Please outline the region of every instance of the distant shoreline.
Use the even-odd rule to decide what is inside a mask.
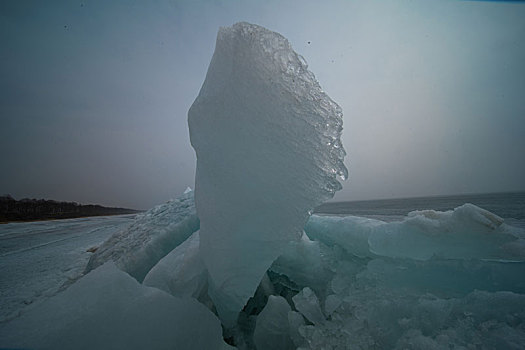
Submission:
[[[69,219],[99,216],[109,216],[130,214],[134,214],[142,212],[141,210],[122,208],[106,207],[99,205],[84,205],[74,202],[60,202],[52,200],[36,199],[28,199],[16,200],[9,195],[0,196],[0,223],[41,221]]]

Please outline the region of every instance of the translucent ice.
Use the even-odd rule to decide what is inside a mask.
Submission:
[[[371,255],[370,248],[368,241],[371,233],[377,226],[385,225],[385,222],[361,217],[349,216],[344,217],[340,216],[326,216],[312,215],[305,226],[305,233],[313,240],[320,241],[329,246],[337,245],[352,254],[361,257],[366,257]]]
[[[323,293],[327,282],[331,279],[332,273],[327,267],[331,258],[330,251],[318,241],[311,241],[304,232],[301,240],[288,243],[288,247],[285,251],[271,266],[271,271],[285,276],[302,288],[307,286],[319,293]]]
[[[501,290],[510,291],[518,293],[525,293],[525,280],[516,276],[525,276],[525,262],[520,262],[467,259],[432,259],[425,261],[417,261],[409,259],[383,259],[379,258],[368,261],[366,270],[359,275],[359,280],[380,284],[387,288],[408,288],[425,292],[430,292],[435,295],[444,297],[457,296],[462,296],[475,290],[482,290],[494,292]]]
[[[330,315],[341,305],[342,301],[337,295],[333,294],[326,296],[325,303],[325,314]]]
[[[299,239],[304,225],[312,209],[333,196],[341,187],[336,176],[347,177],[347,171],[343,163],[345,153],[340,138],[342,130],[342,113],[340,107],[324,93],[302,57],[293,51],[289,42],[281,35],[256,25],[245,23],[238,23],[219,30],[214,54],[201,90],[188,113],[191,143],[197,154],[195,201],[201,223],[200,244],[202,256],[209,273],[209,291],[222,320],[228,327],[235,323],[238,313],[253,294],[267,269],[283,251],[287,243]]]
[[[524,261],[525,257],[524,233],[520,230],[506,225],[501,218],[483,209],[471,204],[466,204],[451,211],[442,212],[430,210],[411,212],[403,221],[387,223],[377,220],[355,217],[312,216],[305,227],[306,232],[310,238],[320,241],[330,246],[337,245],[345,249],[350,253],[360,257],[366,257],[385,256],[397,258],[407,258],[419,260],[427,260],[433,257],[460,259],[491,259]]]
[[[184,194],[176,199],[155,207],[140,216],[127,228],[116,233],[103,243],[92,256],[86,268],[86,273],[110,260],[114,261],[119,268],[127,272],[141,282],[152,267],[162,258],[172,250],[187,239],[191,234],[199,229],[199,223],[194,204],[193,192],[186,190]]]
[[[184,297],[182,296],[199,298],[205,290],[207,283],[207,272],[203,262],[199,254],[199,232],[195,232],[193,235],[167,255],[154,266],[146,276],[144,280],[144,285],[155,287],[165,291],[175,296]]]
[[[507,226],[503,224],[503,219],[483,209],[471,204],[466,204],[451,211],[441,212],[430,210],[409,213],[407,218],[402,223],[393,223],[377,227],[372,232],[369,238],[370,250],[376,254],[397,257],[406,257],[419,260],[426,260],[434,256],[449,258],[459,258],[468,259],[472,258],[495,259],[525,259],[525,251],[517,251],[517,245],[520,238]]]
[[[293,311],[288,312],[288,322],[290,334],[290,338],[291,338],[295,346],[300,347],[305,346],[306,341],[300,333],[299,329],[305,325],[305,320],[301,313]]]
[[[331,257],[319,261],[334,274],[326,286],[326,294],[316,294],[306,288],[292,298],[297,310],[314,324],[289,323],[291,336],[295,344],[303,349],[340,348],[438,349],[447,348],[467,348],[472,344],[481,348],[521,349],[525,340],[523,307],[525,287],[522,276],[525,272],[524,233],[522,229],[506,225],[501,218],[469,203],[450,211],[442,212],[429,210],[412,212],[401,222],[389,222],[353,217],[312,216],[305,227],[308,236],[319,243],[320,252]],[[296,253],[293,260],[279,259],[273,264],[280,263],[286,265],[278,271],[294,276],[285,269],[310,261]]]
[[[295,306],[298,311],[307,319],[316,325],[324,324],[325,318],[320,307],[319,301],[315,293],[309,288],[305,287],[303,290],[292,298]]]
[[[116,268],[113,262],[109,262],[88,274],[68,289],[28,312],[0,329],[0,348],[8,347],[44,349],[193,349],[223,349],[223,342],[219,320],[204,306],[190,298],[176,298],[157,289],[143,286],[127,274]]]
[[[430,293],[418,294],[406,289],[384,288],[371,284],[365,286],[352,285],[344,297],[341,305],[332,313],[331,318],[322,324],[299,326],[299,333],[305,338],[307,345],[305,349],[355,348],[360,349],[445,349],[449,348],[468,349],[470,345],[483,349],[521,349],[525,336],[523,326],[525,299],[523,295],[506,292],[491,293],[478,291],[473,292],[461,298],[439,298]]]
[[[284,298],[279,296],[270,296],[266,305],[262,311],[258,316],[254,334],[254,342],[257,350],[283,350],[294,349],[292,341],[289,333],[288,314],[291,310],[290,306]]]

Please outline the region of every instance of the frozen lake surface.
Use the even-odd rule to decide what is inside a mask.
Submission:
[[[266,328],[256,326],[260,317],[252,310],[259,309],[261,324],[279,319],[278,315],[291,316],[281,322],[296,346],[306,343],[311,350],[352,344],[357,348],[395,349],[452,348],[511,349],[521,349],[525,339],[525,285],[523,278],[525,266],[521,252],[514,260],[498,259],[505,251],[498,248],[498,237],[512,240],[520,253],[523,229],[504,225],[492,214],[471,205],[465,205],[449,212],[424,211],[413,213],[400,222],[394,219],[382,221],[349,215],[313,215],[305,228],[307,235],[272,264],[265,281],[271,297],[253,297],[238,323],[248,331],[236,334],[237,349],[254,349],[253,342],[268,339]],[[159,261],[141,284],[112,265],[104,265],[72,285],[83,272],[92,254],[87,251],[111,237],[105,244],[116,253],[128,252],[130,259],[121,260],[121,269],[129,271],[129,262],[149,263],[155,241],[145,238],[189,235],[199,228],[186,223],[194,217],[193,195],[189,193],[176,200],[158,206],[134,219],[134,215],[9,224],[0,226],[0,286],[1,300],[0,347],[18,347],[33,348],[50,338],[47,348],[79,348],[102,348],[85,342],[117,342],[120,348],[130,349],[130,333],[143,340],[152,339],[158,346],[199,339],[219,339],[220,325],[215,315],[203,306],[200,278],[203,266],[199,259],[195,236],[174,248],[168,239],[172,252]],[[209,325],[191,328],[201,336],[179,334],[163,342],[157,342],[159,329],[147,325],[163,323],[185,325],[207,315]],[[101,254],[119,262],[118,255]],[[398,216],[387,213],[376,212],[383,217]],[[500,225],[489,230],[484,224]],[[198,347],[193,348],[225,349],[223,347]],[[186,317],[194,312],[200,313],[198,317]],[[102,245],[95,255],[105,251]],[[156,348],[150,343],[143,348]],[[303,316],[313,323],[305,323]],[[190,294],[190,299],[180,299]]]
[[[87,250],[100,244],[116,231],[130,224],[136,215],[121,215],[117,216],[91,217],[61,220],[0,224],[0,322],[4,322],[16,317],[26,308],[31,307],[46,298],[55,294],[64,286],[75,280],[83,271],[91,254]]]

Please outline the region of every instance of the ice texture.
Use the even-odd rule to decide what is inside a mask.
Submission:
[[[292,299],[296,309],[307,319],[311,322],[316,325],[320,325],[325,322],[325,318],[323,314],[320,306],[319,301],[316,295],[309,287],[305,287],[301,292],[295,295]]]
[[[193,191],[187,189],[184,194],[177,198],[155,207],[137,217],[133,223],[128,227],[115,233],[100,246],[90,259],[85,270],[85,274],[111,260],[121,269],[141,282],[152,267],[161,259],[176,247],[187,239],[191,234],[199,229],[199,220],[196,213]]]
[[[370,246],[368,241],[372,231],[379,226],[388,225],[385,222],[378,220],[361,217],[351,216],[344,216],[312,215],[309,219],[305,227],[305,231],[308,237],[315,241],[319,241],[329,246],[337,245],[353,255],[360,257],[367,257],[373,255],[370,251]]]
[[[319,244],[324,256],[321,263],[332,272],[331,279],[326,286],[326,296],[316,295],[306,288],[292,298],[297,310],[313,324],[301,323],[297,316],[289,324],[290,333],[295,345],[302,349],[341,348],[436,349],[455,348],[506,349],[521,349],[525,340],[525,283],[521,277],[525,272],[522,245],[524,234],[523,230],[505,224],[501,218],[481,208],[467,204],[449,212],[425,211],[412,212],[402,221],[389,223],[365,218],[348,217],[312,216],[305,228],[306,233]],[[324,311],[318,305],[324,306]]]
[[[500,259],[486,259],[486,252],[477,256],[464,247],[465,257],[454,251],[454,255],[434,254],[426,260],[415,254],[373,253],[367,240],[380,226],[382,235],[402,231],[420,235],[471,237],[494,243],[492,235],[504,235],[503,246],[519,247],[515,243],[523,240],[523,230],[502,223],[493,215],[466,205],[449,212],[412,213],[400,222],[392,223],[349,217],[312,216],[306,227],[307,236],[287,244],[284,252],[268,269],[255,293],[241,312],[235,329],[223,328],[223,337],[240,350],[259,348],[336,349],[440,349],[445,348],[522,349],[525,341],[525,262],[519,260],[518,249],[510,250],[493,247]],[[175,348],[232,348],[221,341],[221,328],[208,295],[206,267],[200,258],[199,232],[195,232],[163,258],[150,270],[142,285],[110,262],[89,273],[63,292],[25,309],[21,316],[0,324],[0,348],[147,348],[152,349]],[[439,241],[429,240],[432,251],[444,251],[449,245],[435,246]],[[408,222],[415,219],[419,232]],[[481,248],[489,244],[477,242]],[[367,245],[355,250],[364,241]],[[54,247],[55,256],[61,253]]]
[[[341,305],[323,325],[298,325],[298,332],[304,338],[302,349],[436,349],[522,349],[525,333],[523,329],[525,313],[525,299],[523,295],[506,292],[489,293],[482,291],[475,291],[462,298],[442,298],[429,294],[417,294],[406,290],[388,288],[353,285],[345,296]]]
[[[259,26],[247,23],[238,23],[230,27],[220,28],[215,49],[204,83],[188,114],[191,143],[197,155],[195,201],[200,223],[200,243],[201,255],[209,273],[209,291],[223,323],[229,326],[235,323],[238,314],[255,291],[266,271],[277,257],[283,253],[288,242],[299,240],[305,223],[314,208],[333,196],[341,187],[337,177],[347,178],[347,171],[343,163],[345,152],[340,139],[343,121],[341,108],[324,93],[302,57],[294,52],[289,42],[281,35]]]
[[[318,216],[312,216],[305,227],[306,234],[312,239],[321,241],[330,246],[336,244],[349,252],[359,257],[365,257],[386,256],[396,258],[408,258],[418,260],[428,260],[434,257],[453,259],[485,259],[525,261],[525,234],[520,230],[507,225],[498,216],[472,204],[466,204],[449,211],[443,212],[431,210],[411,212],[403,221],[386,223],[378,220],[350,216],[344,217]]]
[[[94,217],[60,220],[10,223],[0,225],[0,324],[17,317],[27,308],[31,308],[68,286],[81,276],[91,255],[90,248],[100,244],[114,233],[128,226],[133,220],[132,214],[122,216]]]
[[[190,236],[187,240],[172,251],[155,265],[146,276],[143,283],[145,285],[158,288],[175,296],[184,297],[193,297],[197,299],[206,292],[207,282],[207,271],[199,253],[199,232],[197,231]]]
[[[143,286],[127,274],[119,270],[113,262],[109,262],[94,270],[65,291],[49,299],[39,307],[31,310],[0,329],[0,347],[46,349],[141,349],[222,349],[223,345],[220,322],[205,306],[190,298],[176,298],[157,289]]]
[[[290,335],[288,323],[288,313],[291,312],[291,307],[283,297],[279,296],[270,296],[265,307],[258,316],[254,333],[254,342],[257,350],[290,350],[295,349]]]
[[[301,347],[306,345],[306,341],[299,331],[305,324],[305,320],[303,316],[298,312],[294,311],[290,311],[288,314],[288,327],[290,332],[290,336],[293,342],[296,347]]]
[[[332,253],[324,247],[320,242],[310,240],[307,235],[303,233],[301,240],[290,242],[287,248],[281,256],[274,262],[270,268],[271,271],[285,276],[299,287],[302,288],[307,286],[316,292],[322,294],[327,283],[333,275],[332,271],[327,267]]]
[[[338,296],[334,294],[331,294],[326,297],[325,302],[325,313],[329,316],[341,305],[342,301]]]

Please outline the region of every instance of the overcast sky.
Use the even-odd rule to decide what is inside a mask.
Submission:
[[[230,1],[88,1],[79,1],[0,1],[0,146],[3,151],[0,172],[0,193],[9,193],[16,198],[34,197],[146,209],[176,196],[194,184],[195,156],[190,144],[186,115],[202,84],[213,52],[218,27],[244,21],[260,24],[287,37],[296,51],[303,55],[326,92],[344,109],[343,141],[348,154],[346,161],[350,176],[335,200],[348,200],[467,193],[525,190],[525,3],[474,1]]]

